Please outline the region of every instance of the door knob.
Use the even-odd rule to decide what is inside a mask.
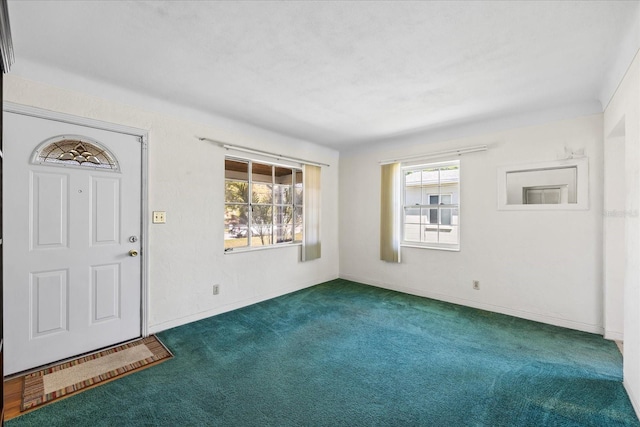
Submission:
[[[133,249],[128,252],[129,254],[129,256],[134,257],[138,256],[138,251],[134,249]]]

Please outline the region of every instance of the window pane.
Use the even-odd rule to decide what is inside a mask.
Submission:
[[[421,176],[419,171],[411,170],[407,171],[405,171],[405,185],[409,186],[410,185],[420,185],[421,183]]]
[[[437,224],[438,222],[438,209],[430,209],[429,212],[429,223],[432,224]]]
[[[405,205],[420,205],[422,202],[421,198],[420,187],[418,186],[414,186],[416,187],[406,187],[405,192]]]
[[[252,207],[252,214],[251,218],[252,220],[252,225],[267,224],[269,225],[273,223],[273,210],[271,205],[258,205],[254,204]]]
[[[297,207],[296,209],[295,207],[294,225],[295,241],[302,241],[303,233],[303,222],[302,209],[301,207]]]
[[[248,220],[248,209],[247,205],[225,205],[225,228],[224,237],[225,249],[235,247],[248,246],[248,230],[247,226]]]
[[[451,225],[452,223],[452,213],[453,209],[449,208],[440,208],[440,224],[443,225]]]
[[[243,180],[248,181],[249,178],[248,173],[248,162],[243,162],[229,159],[225,159],[225,179],[232,179]]]
[[[299,206],[303,205],[303,175],[302,171],[297,170],[295,174],[295,198],[294,203]]]
[[[444,194],[440,196],[441,202],[441,203],[446,205],[452,203],[452,195],[448,194]]]
[[[294,199],[294,204],[298,206],[302,206],[304,202],[303,195],[303,173],[299,170],[295,172],[295,176]]]
[[[292,192],[292,187],[289,185],[284,185],[276,184],[274,186],[273,203],[278,204],[292,204],[291,196]]]
[[[404,222],[407,224],[418,224],[421,222],[420,219],[420,208],[414,207],[409,207],[405,208],[405,218]]]
[[[425,224],[437,224],[438,222],[438,209],[436,208],[422,208],[421,213],[422,211],[422,223]]]
[[[303,204],[303,184],[301,183],[296,183],[294,191],[295,191],[295,195],[294,204],[298,206],[302,206]]]
[[[458,237],[459,227],[455,226],[441,226],[439,236],[439,243],[452,244],[458,244]]]
[[[273,183],[273,166],[254,162],[252,165],[252,178],[253,182]]]
[[[440,180],[441,184],[454,183],[459,183],[459,166],[455,165],[452,165],[447,167],[442,168],[440,172]]]
[[[275,242],[278,243],[288,242],[292,241],[292,237],[293,225],[274,225],[275,237]]]
[[[269,184],[255,183],[255,181],[252,185],[252,203],[268,204],[272,204],[273,194],[273,185]]]
[[[424,227],[423,242],[430,243],[438,243],[438,232],[439,228],[437,224],[433,224],[431,225],[427,225]]]
[[[289,225],[293,223],[293,206],[275,206],[275,224],[282,225]]]
[[[285,168],[276,166],[274,169],[275,175],[275,182],[278,184],[292,184],[293,174],[293,170],[289,168]]]
[[[432,204],[437,205],[439,201],[438,191],[439,191],[438,187],[436,186],[427,186],[422,188],[423,197],[424,203],[422,204]]]
[[[273,244],[272,234],[273,228],[272,224],[257,224],[252,226],[252,235],[251,246],[262,246],[269,245]]]
[[[302,225],[303,217],[303,208],[301,207],[296,207],[295,210],[294,223],[296,226],[301,225]]]
[[[420,173],[413,171],[406,171],[405,174],[405,205],[418,205],[422,203],[421,198],[420,191],[420,183],[421,185],[420,177]]]
[[[251,226],[252,237],[251,246],[262,246],[272,244],[273,218],[273,211],[271,205],[253,205],[251,219],[252,219]]]
[[[405,224],[404,229],[404,240],[412,242],[420,242],[421,232],[421,226],[418,224]]]
[[[229,204],[225,204],[225,224],[229,225],[229,229],[236,228],[240,226],[246,226],[248,223],[248,205]]]
[[[237,203],[248,203],[248,181],[237,181],[227,180],[225,183],[225,202],[230,203],[236,202]]]
[[[437,187],[439,184],[439,168],[429,168],[431,169],[426,169],[422,171],[422,184],[423,186],[427,185]]]

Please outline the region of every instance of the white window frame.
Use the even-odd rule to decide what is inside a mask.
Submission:
[[[263,250],[281,247],[298,246],[302,245],[303,239],[299,240],[295,240],[295,231],[296,229],[295,218],[296,207],[302,208],[302,212],[300,216],[301,222],[302,233],[304,233],[304,201],[300,204],[296,204],[295,188],[296,182],[296,175],[298,172],[303,174],[302,182],[304,183],[304,172],[302,167],[280,164],[262,160],[255,160],[250,158],[233,155],[228,155],[223,159],[247,163],[248,171],[248,192],[247,215],[248,219],[247,224],[247,245],[223,249],[225,254],[238,253],[248,251]],[[251,245],[253,236],[253,207],[252,195],[253,175],[252,171],[254,162],[272,167],[272,185],[276,185],[274,173],[274,168],[278,167],[292,170],[292,193],[291,195],[292,201],[291,205],[294,217],[292,223],[292,240],[283,242],[276,242],[274,238],[276,225],[275,218],[278,206],[289,206],[288,204],[284,205],[275,202],[275,198],[272,193],[271,205],[272,211],[271,234],[271,243],[263,245],[255,246]],[[240,181],[237,179],[228,179],[226,176],[226,166],[224,182],[226,194],[226,185],[227,181]],[[242,203],[228,202],[225,195],[224,203],[225,207],[229,204],[244,204]],[[265,204],[256,203],[256,205],[260,205],[264,206]]]
[[[401,168],[402,172],[401,187],[400,225],[401,231],[401,246],[450,251],[460,251],[461,221],[461,199],[460,195],[461,183],[461,168],[459,159],[452,161],[403,165]],[[409,241],[405,240],[405,210],[408,206],[405,199],[406,195],[406,183],[405,172],[412,170],[423,170],[429,168],[442,168],[454,165],[458,167],[458,203],[445,205],[438,204],[438,211],[442,208],[450,208],[458,210],[458,224],[454,225],[458,228],[458,242],[454,244],[453,243],[423,242]],[[439,201],[445,195],[451,195],[453,202],[453,192],[444,191],[446,192],[428,193],[428,196],[437,195]],[[434,205],[418,205],[420,209],[424,208],[431,209],[428,207]],[[426,224],[425,227],[432,225],[436,225],[441,226],[441,224]],[[440,220],[440,211],[438,214],[438,223]],[[422,193],[422,184],[421,187],[421,195]]]

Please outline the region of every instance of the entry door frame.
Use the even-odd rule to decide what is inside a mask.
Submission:
[[[20,114],[28,116],[97,129],[109,131],[138,137],[141,142],[141,228],[140,242],[141,274],[140,280],[141,290],[140,312],[141,324],[141,336],[146,338],[149,334],[148,322],[149,302],[149,290],[148,283],[149,273],[148,240],[149,230],[148,189],[148,130],[83,117],[5,101],[2,103],[3,112]]]

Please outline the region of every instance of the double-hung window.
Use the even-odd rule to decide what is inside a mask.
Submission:
[[[459,242],[460,211],[459,206],[460,184],[460,168],[459,161],[446,162],[415,166],[406,166],[402,168],[403,174],[402,186],[403,190],[402,243],[408,246],[419,246],[442,249],[459,250]]]
[[[252,248],[297,243],[302,240],[303,224],[303,175],[301,169],[276,165],[228,156],[225,160],[225,200],[224,243],[225,251],[241,248]]]

